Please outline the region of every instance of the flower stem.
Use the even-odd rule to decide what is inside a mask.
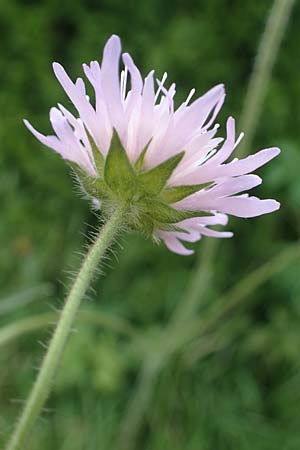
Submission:
[[[83,297],[89,287],[96,269],[101,259],[116,236],[122,224],[124,213],[123,209],[118,209],[111,217],[103,227],[99,235],[85,257],[81,268],[72,286],[69,294],[67,298],[43,361],[34,385],[6,450],[15,450],[23,448],[24,442],[27,436],[38,417],[49,394],[54,376],[60,361],[67,339],[69,336],[78,310]]]

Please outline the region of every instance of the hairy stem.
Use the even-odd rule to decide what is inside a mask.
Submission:
[[[70,335],[75,318],[83,297],[90,285],[94,274],[99,262],[116,236],[122,224],[124,211],[120,209],[116,211],[103,227],[99,235],[85,257],[81,268],[72,286],[69,294],[67,298],[40,369],[33,387],[10,441],[8,442],[7,450],[12,450],[23,449],[25,440],[38,417],[49,394],[54,376],[60,361],[67,339]]]

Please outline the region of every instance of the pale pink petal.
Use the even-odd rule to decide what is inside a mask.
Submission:
[[[110,144],[113,131],[110,121],[107,106],[105,101],[105,97],[103,92],[102,85],[101,71],[99,63],[95,61],[91,61],[90,66],[83,64],[83,69],[86,76],[90,82],[93,87],[95,92],[96,108],[96,112],[98,131],[97,136],[98,134],[99,145],[103,154],[106,155],[109,149]]]
[[[198,184],[205,183],[209,181],[220,179],[227,177],[243,175],[251,172],[262,166],[277,156],[281,151],[277,148],[268,148],[248,157],[241,160],[237,160],[230,163],[217,166],[206,167],[206,163],[198,168],[199,169],[189,176],[183,180],[187,185],[194,184]]]
[[[140,153],[145,147],[148,143],[153,135],[154,125],[154,101],[155,97],[154,86],[154,81],[153,79],[154,71],[151,71],[145,79],[142,96],[140,116],[139,127],[137,135],[137,152],[136,157],[138,157]]]
[[[55,75],[76,108],[80,116],[91,134],[100,148],[103,142],[103,135],[99,135],[99,126],[98,121],[95,110],[90,103],[86,96],[82,90],[82,86],[76,86],[71,80],[68,76],[64,69],[61,65],[57,63],[53,63],[53,68]]]
[[[172,252],[182,255],[190,255],[194,253],[194,251],[192,250],[186,249],[182,243],[174,236],[171,235],[171,233],[164,233],[161,237],[163,240],[165,244]]]
[[[225,161],[226,161],[233,151],[234,150],[235,138],[235,120],[231,117],[229,117],[227,121],[226,130],[227,128],[227,137],[223,145],[213,157],[209,159],[209,160],[206,165],[206,169],[212,165],[216,166],[223,163]]]
[[[232,232],[222,231],[217,231],[212,229],[206,228],[208,227],[203,227],[200,232],[202,235],[210,237],[221,238],[230,238],[234,235],[233,234]]]
[[[247,218],[254,217],[273,212],[279,209],[280,203],[274,200],[266,199],[268,200],[261,200],[255,197],[229,197],[225,198],[214,200],[212,207],[227,214],[230,214],[238,217],[242,217]]]
[[[53,136],[46,136],[39,132],[33,127],[29,121],[25,119],[24,122],[25,125],[28,129],[41,143],[50,148],[51,148],[60,154],[64,157],[62,147],[57,137],[52,135]]]
[[[223,197],[232,195],[237,194],[244,191],[249,190],[261,184],[263,180],[259,176],[255,175],[245,175],[238,177],[229,179],[223,182],[218,184],[212,188],[206,191],[203,195],[206,196],[213,195],[217,197]]]
[[[124,114],[120,91],[119,70],[119,62],[121,51],[121,45],[119,37],[115,35],[113,35],[106,44],[104,48],[101,68],[102,76],[102,86],[110,118],[112,124],[117,130],[121,138],[122,138],[126,128],[126,124],[124,123],[123,114]]]

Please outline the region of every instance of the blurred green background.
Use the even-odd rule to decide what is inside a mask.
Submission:
[[[28,449],[61,450],[135,450],[216,450],[239,449],[299,450],[300,446],[300,303],[299,248],[300,150],[300,84],[299,75],[300,4],[296,2],[278,57],[251,152],[265,147],[280,146],[283,154],[260,172],[265,184],[255,191],[257,196],[280,199],[283,208],[275,214],[250,220],[231,219],[228,229],[235,231],[235,238],[214,244],[205,239],[196,245],[196,254],[191,257],[180,257],[135,235],[125,237],[116,249],[119,258],[112,257],[104,268],[105,275],[95,283],[95,290],[85,302],[64,356],[47,408],[27,443]],[[0,448],[4,445],[32,384],[54,321],[74,269],[78,268],[88,235],[97,225],[97,219],[89,210],[88,204],[77,195],[66,164],[53,152],[42,147],[23,126],[22,119],[27,117],[41,131],[50,132],[48,110],[59,101],[68,107],[69,102],[52,73],[52,60],[61,62],[73,78],[81,74],[81,63],[100,58],[105,41],[113,33],[120,34],[124,49],[132,54],[144,74],[154,67],[159,77],[167,70],[170,80],[177,83],[177,105],[194,86],[199,95],[216,83],[224,82],[227,90],[226,103],[218,119],[223,134],[226,117],[231,113],[239,120],[251,68],[272,1],[214,0],[158,1],[84,0],[0,0],[0,111],[1,162],[0,171],[1,213],[0,226]]]

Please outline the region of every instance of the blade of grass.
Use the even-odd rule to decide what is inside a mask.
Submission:
[[[57,313],[44,313],[32,317],[24,318],[0,328],[0,347],[10,343],[26,334],[52,326],[54,322],[58,320],[59,314]],[[87,323],[102,326],[122,334],[132,337],[132,338],[137,336],[137,332],[128,322],[121,318],[97,311],[80,311],[78,314],[78,320],[83,323]]]
[[[254,137],[255,131],[261,115],[266,94],[271,75],[276,59],[287,25],[295,0],[275,0],[268,18],[265,29],[260,42],[245,98],[240,121],[240,129],[246,134],[236,153],[241,157],[245,155],[251,146]]]
[[[43,297],[49,297],[53,293],[53,289],[51,284],[47,283],[43,283],[26,289],[23,289],[19,291],[4,297],[4,298],[0,299],[0,316],[9,313],[13,311],[29,304]]]

